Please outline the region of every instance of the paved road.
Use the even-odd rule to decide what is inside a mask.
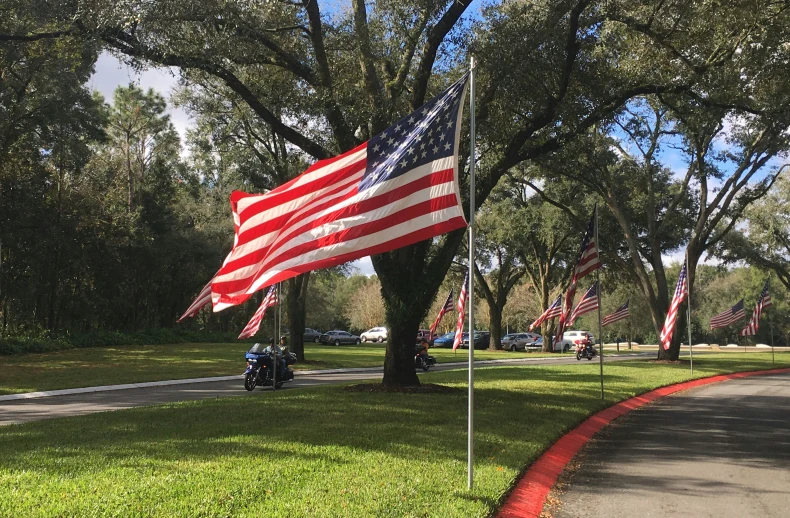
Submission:
[[[269,388],[246,392],[243,386],[243,381],[240,376],[237,380],[163,386],[78,394],[0,402],[0,425],[5,425],[52,418],[70,416],[178,401],[234,396],[258,397],[270,392]],[[282,390],[292,390],[296,388],[375,379],[381,379],[381,369],[369,369],[362,372],[354,372],[323,374],[301,374],[297,371],[295,380],[285,385]],[[548,365],[577,363],[574,356],[561,358],[528,358],[513,360],[498,360],[480,363],[480,367],[488,367],[522,365]],[[654,353],[615,356],[606,353],[605,362],[654,357]],[[439,364],[429,372],[423,374],[423,379],[429,382],[431,373],[435,370],[446,370],[464,368],[458,364]],[[587,362],[583,360],[585,364],[591,363],[597,366],[597,361]]]
[[[565,478],[568,485],[559,496],[561,508],[552,512],[557,517],[790,517],[790,375],[754,377],[720,383],[678,394],[642,408],[622,418],[606,429],[577,456],[578,470]]]

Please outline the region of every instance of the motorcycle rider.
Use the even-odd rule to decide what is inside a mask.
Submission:
[[[271,337],[268,348],[264,349],[264,354],[268,354],[274,358],[272,359],[278,361],[277,369],[279,373],[284,373],[286,368],[286,362],[284,356],[284,352],[281,346],[275,346],[275,339]],[[281,344],[284,344],[285,340],[284,335],[281,339]],[[277,378],[280,379],[282,375],[278,375]]]
[[[430,345],[426,338],[422,336],[420,343],[419,347],[420,347],[418,355],[423,363],[427,363],[428,359],[428,349]]]

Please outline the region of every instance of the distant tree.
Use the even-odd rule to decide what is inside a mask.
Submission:
[[[358,331],[364,331],[370,328],[384,325],[385,321],[385,313],[383,299],[381,295],[381,286],[377,278],[373,277],[354,292],[348,301],[345,310],[346,316],[351,325],[351,329]]]

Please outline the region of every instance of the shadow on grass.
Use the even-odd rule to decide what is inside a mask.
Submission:
[[[339,465],[345,462],[342,455],[326,455],[315,451],[332,451],[337,448],[419,457],[433,463],[447,460],[466,461],[467,393],[410,395],[381,393],[347,393],[338,387],[273,393],[261,391],[252,397],[196,401],[54,420],[9,427],[0,432],[0,459],[7,468],[75,473],[96,468],[78,460],[88,454],[99,463],[134,463],[136,458],[169,463],[189,458],[204,461],[231,456],[275,459],[279,455],[293,456],[304,461]],[[482,460],[502,453],[502,443],[514,441],[538,452],[541,444],[581,421],[590,411],[605,405],[593,394],[559,394],[551,390],[561,382],[570,387],[593,386],[599,381],[595,371],[562,375],[550,369],[530,369],[526,378],[523,368],[505,368],[479,373],[476,391],[476,452]],[[506,467],[519,470],[525,460],[523,450],[499,462]],[[441,372],[441,379],[461,381],[461,375]],[[289,444],[287,452],[272,445]],[[29,456],[35,456],[37,462],[30,464]]]

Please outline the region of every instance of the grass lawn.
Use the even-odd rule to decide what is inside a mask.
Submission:
[[[245,368],[244,355],[250,345],[243,343],[190,343],[188,344],[110,347],[75,349],[42,354],[30,354],[14,356],[0,356],[0,394],[7,394],[128,383],[242,374]],[[343,345],[338,347],[315,344],[306,344],[307,363],[299,363],[294,366],[296,370],[365,367],[382,367],[386,347],[382,344]],[[525,356],[536,357],[544,353],[474,351],[476,359],[517,358]],[[459,350],[456,356],[451,349],[430,349],[440,362],[466,361],[468,350]]]
[[[466,420],[465,371],[429,373],[422,379],[462,388],[457,394],[420,395],[346,392],[340,387],[256,392],[255,396],[196,401],[0,427],[0,516],[296,516],[455,517],[486,516],[496,508],[520,471],[557,438],[592,412],[629,396],[689,378],[688,366],[625,362],[606,366],[607,401],[599,400],[598,362],[563,366],[518,366],[479,370],[476,374],[476,487],[466,491]],[[770,354],[708,355],[695,359],[695,376],[771,367]],[[776,366],[790,366],[790,356],[780,355]]]

